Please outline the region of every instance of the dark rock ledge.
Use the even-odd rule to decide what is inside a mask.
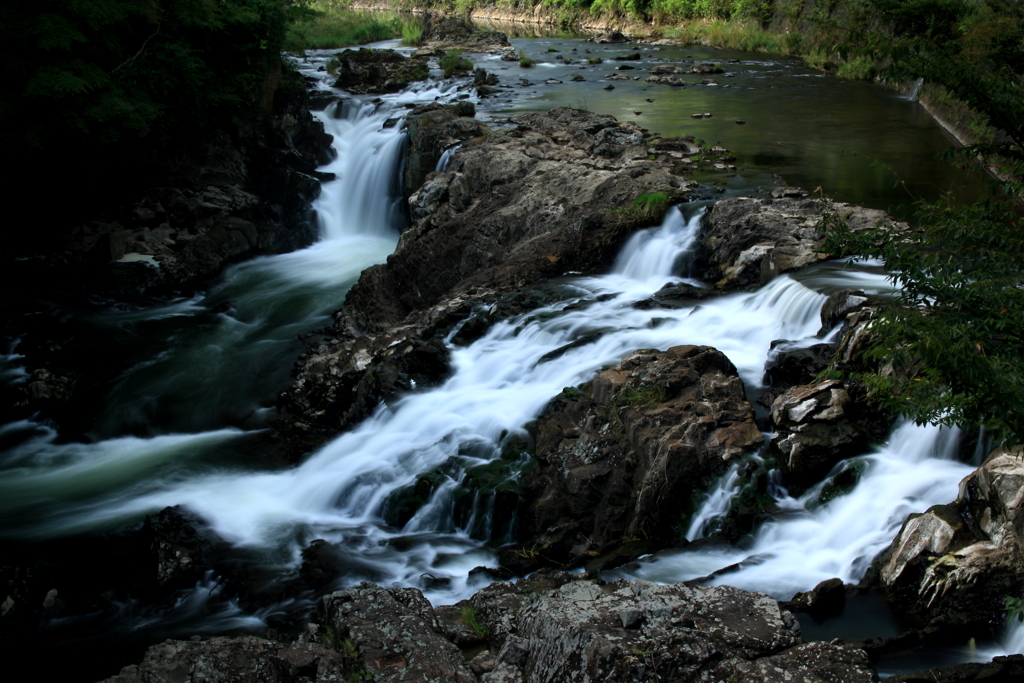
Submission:
[[[833,683],[864,683],[877,680],[864,651],[840,644],[801,641],[797,620],[768,596],[728,587],[692,588],[681,585],[660,586],[643,581],[619,581],[609,584],[585,577],[541,572],[516,584],[497,582],[456,606],[432,608],[417,589],[385,589],[369,584],[327,595],[320,602],[317,618],[293,644],[252,637],[169,641],[150,647],[140,664],[128,666],[104,683],[182,680],[276,682],[360,680],[387,682],[529,683],[575,681],[763,681],[818,680]]]

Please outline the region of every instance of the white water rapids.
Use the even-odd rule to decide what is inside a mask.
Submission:
[[[829,264],[775,279],[757,292],[734,294],[680,309],[631,307],[671,282],[679,283],[703,212],[671,209],[662,225],[636,234],[623,249],[611,274],[561,281],[562,301],[496,325],[469,347],[452,349],[453,375],[439,387],[406,396],[318,450],[301,465],[285,471],[258,471],[222,454],[241,449],[254,433],[236,429],[106,439],[92,444],[61,444],[53,431],[28,422],[6,425],[0,435],[11,446],[0,459],[0,517],[6,537],[41,539],[135,523],[169,505],[185,505],[230,543],[266,554],[266,563],[287,572],[299,563],[301,549],[317,537],[342,547],[352,568],[345,581],[420,586],[433,602],[455,602],[481,586],[468,575],[473,567],[494,563],[494,554],[481,538],[489,532],[489,501],[478,496],[474,518],[460,527],[453,518],[454,497],[465,471],[499,457],[502,440],[519,433],[563,387],[578,385],[634,349],[707,343],[731,358],[748,388],[759,389],[770,342],[783,338],[798,346],[818,343],[819,310],[828,292],[845,287],[883,293],[889,286],[877,269]],[[381,123],[403,104],[451,94],[427,90],[327,111],[323,118],[340,154],[325,170],[338,174],[317,203],[324,239],[305,251],[257,260],[233,268],[210,296],[230,301],[235,310],[218,328],[217,342],[182,354],[198,360],[211,352],[257,356],[262,345],[280,342],[311,317],[324,320],[362,268],[383,261],[397,241],[395,178],[403,139],[398,127],[384,130]],[[752,547],[742,550],[660,553],[629,574],[665,583],[692,579],[740,562],[741,567],[714,580],[787,598],[833,576],[855,583],[910,513],[953,500],[969,467],[952,460],[953,434],[902,424],[883,447],[864,455],[861,481],[853,491],[811,511],[806,508],[817,492],[778,500],[783,514],[757,531]],[[390,496],[432,471],[442,471],[442,482],[402,530],[390,527],[382,519]],[[691,535],[725,509],[734,482],[724,481],[696,516]],[[600,336],[545,363],[543,356],[594,332]],[[203,302],[192,301],[137,316],[182,315]],[[225,338],[245,338],[256,327],[265,330],[242,346],[227,344]],[[423,575],[449,579],[448,584],[424,583]],[[285,315],[297,305],[302,315]]]

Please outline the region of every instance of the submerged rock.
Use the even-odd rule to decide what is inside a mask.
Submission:
[[[573,565],[588,563],[623,546],[633,545],[637,555],[665,545],[681,535],[676,529],[684,520],[693,490],[722,473],[732,460],[758,450],[763,441],[736,370],[723,354],[707,346],[678,346],[664,352],[649,350],[636,351],[580,389],[567,389],[548,406],[537,422],[536,464],[522,480],[519,519],[520,548],[503,555],[503,564],[522,571],[544,564]]]

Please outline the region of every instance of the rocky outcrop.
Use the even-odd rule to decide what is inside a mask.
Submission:
[[[561,109],[515,117],[503,128],[487,128],[453,108],[426,107],[410,123],[412,155],[406,176],[411,222],[387,263],[364,270],[323,342],[312,348],[296,369],[296,382],[282,397],[282,408],[293,418],[283,427],[298,441],[315,442],[363,417],[382,400],[391,400],[390,385],[401,391],[427,387],[445,376],[442,366],[431,361],[427,373],[411,349],[422,349],[443,363],[443,335],[475,313],[472,329],[542,302],[531,293],[546,279],[572,271],[594,270],[609,265],[622,241],[635,230],[659,219],[633,219],[623,210],[642,194],[658,192],[678,201],[686,198],[694,184],[675,173],[672,159],[649,160],[643,132],[633,124],[579,110]],[[463,142],[442,173],[432,171],[443,151],[458,139]],[[382,362],[395,370],[381,372]],[[424,176],[421,187],[411,187]]]
[[[443,681],[447,683],[472,683],[477,679],[468,669],[461,650],[448,639],[430,604],[416,588],[384,589],[372,584],[364,584],[358,587],[324,596],[319,605],[318,622],[338,644],[348,641],[372,679],[383,683],[405,681]]]
[[[70,230],[65,240],[65,259],[100,262],[137,260],[160,266],[149,270],[149,284],[175,289],[203,286],[226,264],[263,253],[277,253],[308,245],[317,235],[310,219],[310,202],[320,194],[320,179],[329,178],[315,169],[332,159],[331,138],[309,112],[305,81],[296,73],[287,71],[268,83],[268,91],[273,93],[273,107],[266,117],[238,124],[236,129],[213,136],[197,149],[183,150],[180,158],[169,161],[166,185],[150,188],[134,205],[106,218],[92,221]]]
[[[434,172],[445,151],[464,140],[486,138],[490,130],[485,124],[475,119],[475,106],[470,102],[461,102],[453,105],[428,104],[413,109],[406,117],[406,127],[409,138],[408,154],[403,179],[403,188],[406,199],[422,186],[428,174]]]
[[[755,288],[765,284],[779,274],[792,271],[830,257],[821,251],[824,236],[819,227],[825,213],[830,212],[844,219],[854,231],[873,228],[880,223],[894,224],[884,212],[837,202],[830,202],[809,198],[807,192],[790,188],[777,188],[770,199],[746,198],[729,199],[717,203],[708,211],[700,241],[708,263],[702,279],[715,283],[716,288],[728,290]]]
[[[102,683],[141,683],[145,681],[196,680],[223,683],[245,680],[263,683],[322,682],[342,680],[478,682],[559,683],[595,681],[623,683],[644,679],[681,681],[734,680],[769,682],[799,680],[858,683],[876,680],[864,651],[834,643],[802,643],[797,620],[768,596],[729,587],[691,588],[681,584],[660,586],[644,581],[618,581],[609,585],[591,578],[542,571],[515,584],[497,582],[456,606],[433,609],[417,589],[384,589],[369,583],[328,595],[320,601],[317,618],[293,644],[254,637],[169,640],[149,648],[140,664],[128,666]],[[469,659],[454,642],[459,642],[474,654]]]
[[[503,565],[523,571],[542,564],[576,565],[594,562],[610,552],[629,559],[628,545],[638,554],[663,546],[681,536],[677,529],[684,522],[693,489],[721,474],[731,461],[759,449],[762,440],[736,370],[723,354],[707,346],[678,346],[663,352],[651,350],[636,351],[580,389],[566,390],[549,405],[537,421],[535,465],[522,480],[518,537],[524,545],[503,555]]]
[[[411,82],[424,80],[430,75],[426,57],[407,57],[400,53],[389,49],[360,48],[341,51],[329,65],[330,73],[336,77],[334,87],[356,94],[382,94],[398,92],[408,87]]]
[[[605,585],[591,580],[559,581],[554,577],[544,577],[557,586],[540,592],[533,579],[515,585],[496,583],[469,600],[474,612],[489,633],[489,653],[479,656],[482,682],[636,681],[639,675],[656,680],[694,681],[715,680],[771,681],[807,680],[838,681],[871,681],[875,678],[864,651],[825,643],[802,644],[796,619],[767,596],[729,587],[691,588],[681,585],[659,586],[643,581],[619,581]]]
[[[387,264],[367,269],[349,294],[346,304],[359,326],[371,332],[393,325],[412,312],[426,309],[445,298],[482,288],[505,291],[572,270],[589,270],[607,263],[622,240],[636,227],[615,219],[614,210],[627,205],[641,193],[660,192],[680,200],[692,184],[671,174],[666,164],[648,160],[642,131],[633,124],[579,110],[559,108],[543,114],[527,114],[510,119],[513,129],[494,130],[484,139],[468,140],[452,158],[445,172],[429,178],[408,200],[412,222]]]
[[[797,495],[821,479],[841,460],[863,453],[869,443],[883,441],[888,431],[889,421],[863,401],[851,398],[849,387],[839,380],[827,380],[794,387],[774,400],[771,407],[771,417],[775,431],[769,443],[791,493]]]
[[[1024,577],[1019,570],[1024,564],[1024,466],[1019,453],[996,451],[984,465],[961,482],[957,501],[949,505],[934,506],[924,513],[910,516],[890,546],[876,561],[879,582],[893,604],[908,614],[924,629],[952,628],[987,634],[998,633],[1005,624],[1004,599],[1024,594]]]
[[[459,16],[428,14],[423,19],[422,46],[415,55],[442,55],[449,50],[458,50],[463,52],[486,53],[502,53],[512,51],[513,47],[509,42],[506,34],[498,31],[483,30],[469,21]]]
[[[242,680],[251,683],[292,683],[298,681],[321,683],[359,679],[364,670],[356,659],[321,644],[311,643],[286,644],[253,636],[235,638],[217,637],[204,640],[197,636],[195,640],[179,641],[168,640],[148,649],[141,663],[124,667],[118,675],[105,679],[100,683],[146,683],[170,681],[203,681],[207,683],[235,683]]]

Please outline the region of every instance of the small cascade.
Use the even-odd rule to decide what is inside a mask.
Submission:
[[[859,582],[875,556],[889,544],[908,515],[956,499],[959,481],[973,470],[954,459],[959,432],[904,423],[894,430],[888,443],[871,454],[852,459],[849,464],[861,470],[859,484],[850,492],[821,505],[818,500],[824,481],[797,499],[790,498],[777,501],[783,513],[757,530],[752,548],[717,552],[717,570],[738,563],[738,568],[715,577],[714,582],[768,593],[780,599],[788,599],[797,592],[809,589],[823,580],[837,576],[847,583]],[[709,574],[709,557],[695,558],[685,551],[661,554],[634,571],[635,576],[659,582],[685,581]]]
[[[685,540],[692,541],[704,536],[717,520],[721,519],[729,510],[732,499],[737,493],[741,480],[740,473],[742,462],[733,464],[708,493],[701,507],[695,512],[685,535]]]
[[[916,101],[919,93],[920,88],[924,82],[924,78],[917,78],[911,85],[905,94],[905,98],[911,101]]]
[[[444,150],[434,169],[437,172],[445,172],[450,161],[455,152],[461,147],[461,143],[458,143]]]

